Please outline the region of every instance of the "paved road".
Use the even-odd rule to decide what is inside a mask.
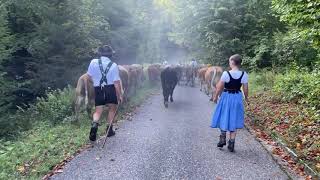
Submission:
[[[74,179],[93,179],[97,180],[118,179],[122,180],[127,179],[148,180],[159,179],[190,179],[194,180],[209,179],[236,179],[253,180],[276,179],[289,179],[286,175],[278,166],[271,157],[246,129],[239,131],[235,146],[236,152],[231,154],[226,148],[221,150],[216,147],[219,134],[218,130],[210,128],[211,115],[213,110],[213,104],[208,101],[208,97],[202,93],[196,88],[178,87],[175,92],[175,102],[169,105],[168,109],[163,108],[162,99],[160,94],[152,97],[140,107],[132,121],[126,121],[120,124],[116,136],[109,139],[101,159],[97,160],[99,152],[97,147],[84,152],[78,156],[67,165],[63,173],[55,176],[52,179],[58,180],[63,179],[69,180]]]

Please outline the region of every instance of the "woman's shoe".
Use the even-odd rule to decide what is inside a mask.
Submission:
[[[233,141],[231,140],[229,140],[228,145],[228,149],[230,152],[234,152],[234,147],[235,143],[234,139]]]
[[[222,148],[225,144],[226,146],[226,134],[221,134],[220,137],[220,139],[217,145],[217,147],[218,147]]]

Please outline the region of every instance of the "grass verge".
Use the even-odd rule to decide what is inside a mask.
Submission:
[[[248,106],[247,113],[251,118],[251,126],[262,131],[274,139],[281,140],[288,148],[292,149],[300,160],[307,164],[319,174],[320,170],[320,131],[317,119],[314,119],[312,115],[309,116],[310,110],[302,105],[288,102],[283,102],[278,100],[279,97],[275,96],[271,91],[265,91],[267,92],[258,93],[252,96],[251,97],[251,104]]]
[[[36,115],[40,112],[33,112],[33,118],[37,119],[32,129],[22,133],[18,138],[10,140],[1,140],[0,153],[0,179],[40,179],[49,172],[59,163],[65,159],[73,156],[76,152],[87,144],[88,144],[88,135],[91,121],[88,118],[86,114],[82,114],[78,123],[75,124],[68,120],[72,117],[66,115],[63,122],[53,123],[46,120],[41,121],[40,117]],[[131,98],[130,102],[124,105],[119,114],[119,119],[124,114],[143,102],[146,98],[156,91],[157,87],[152,86],[148,83],[145,83],[137,92],[135,96]],[[99,134],[103,134],[104,128],[99,128]],[[32,112],[26,111],[27,114]]]
[[[283,142],[285,146],[291,149],[297,157],[296,160],[297,166],[292,165],[295,163],[289,161],[289,165],[291,164],[294,171],[301,175],[305,175],[304,171],[307,167],[303,167],[301,162],[307,164],[307,166],[312,168],[315,173],[310,174],[319,174],[320,170],[320,135],[319,120],[316,115],[316,112],[309,107],[302,104],[298,104],[294,102],[284,101],[281,95],[273,91],[273,82],[268,82],[273,80],[278,75],[267,73],[254,73],[250,75],[250,85],[251,89],[250,104],[247,108],[247,115],[250,117],[246,124],[255,130],[256,135],[269,142],[270,138],[274,140]],[[279,149],[275,149],[272,153],[277,154],[281,154]],[[288,156],[283,156],[285,161]]]

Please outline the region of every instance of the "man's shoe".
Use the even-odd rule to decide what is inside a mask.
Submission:
[[[116,134],[114,130],[113,131],[113,126],[111,125],[109,132],[107,132],[109,127],[110,126],[107,126],[106,133],[108,133],[107,136],[108,137],[114,136]]]
[[[96,141],[96,137],[98,129],[98,123],[93,123],[90,131],[89,139],[92,141]]]

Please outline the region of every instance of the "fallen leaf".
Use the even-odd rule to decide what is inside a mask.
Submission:
[[[56,173],[62,173],[63,171],[63,169],[59,169],[54,172]]]
[[[26,170],[24,166],[20,166],[16,169],[21,173],[25,173],[25,169]]]
[[[310,175],[306,177],[305,180],[312,180],[312,176]]]

